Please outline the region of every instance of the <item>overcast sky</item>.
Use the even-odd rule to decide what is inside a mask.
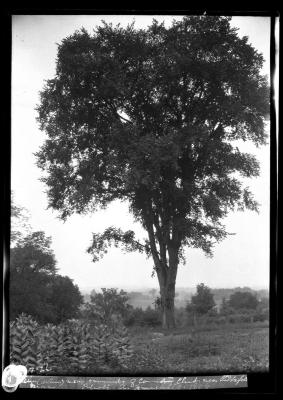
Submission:
[[[38,129],[35,108],[39,101],[39,92],[43,87],[45,79],[54,78],[57,45],[64,38],[83,26],[90,32],[103,19],[110,22],[125,24],[132,20],[133,16],[60,16],[29,15],[13,17],[12,44],[12,173],[11,187],[17,204],[28,209],[33,230],[43,230],[47,235],[52,237],[52,244],[58,263],[59,273],[70,277],[81,287],[118,287],[123,288],[158,287],[157,277],[151,278],[153,262],[138,253],[123,254],[119,249],[112,249],[101,261],[94,264],[86,250],[90,243],[93,232],[101,232],[111,224],[124,229],[135,229],[141,238],[146,236],[138,224],[134,224],[125,204],[114,203],[106,210],[85,216],[73,215],[64,224],[52,210],[47,210],[47,199],[44,186],[39,180],[42,172],[36,167],[34,153],[44,141],[44,133]],[[212,287],[233,287],[237,286],[268,287],[269,283],[269,145],[257,150],[253,145],[245,143],[242,150],[255,153],[261,164],[261,177],[244,180],[250,188],[261,205],[259,214],[250,211],[230,213],[225,222],[228,231],[237,233],[215,246],[214,258],[206,258],[200,250],[190,249],[186,250],[187,264],[179,266],[176,287],[192,287],[202,282]],[[232,25],[239,28],[239,36],[247,35],[251,44],[264,55],[265,62],[262,74],[269,74],[270,17],[233,17]],[[153,18],[164,20],[169,25],[172,17],[167,16],[135,16],[136,27],[147,27]]]

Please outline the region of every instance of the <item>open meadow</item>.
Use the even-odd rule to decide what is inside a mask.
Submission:
[[[269,363],[269,328],[267,322],[259,322],[235,325],[233,324],[227,324],[219,326],[208,326],[197,329],[193,332],[188,329],[190,328],[172,330],[169,332],[165,332],[160,329],[157,334],[157,330],[137,329],[133,329],[130,333],[131,338],[136,354],[133,370],[148,373],[187,373],[226,372],[264,372],[268,371]]]

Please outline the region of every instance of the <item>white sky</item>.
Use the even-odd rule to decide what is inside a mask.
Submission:
[[[16,203],[28,209],[31,215],[30,224],[34,230],[43,230],[47,235],[52,237],[52,244],[56,257],[60,274],[69,276],[81,287],[120,287],[126,289],[130,287],[158,287],[157,278],[151,278],[153,262],[138,253],[123,254],[119,249],[112,249],[99,263],[93,263],[86,249],[90,243],[93,232],[100,232],[110,225],[114,225],[123,229],[135,229],[141,238],[146,235],[138,225],[134,224],[125,204],[113,203],[107,210],[86,216],[73,215],[64,224],[52,210],[47,210],[47,200],[44,186],[39,180],[42,172],[36,167],[34,154],[44,140],[44,133],[37,128],[35,108],[39,101],[39,91],[43,89],[44,81],[54,77],[57,45],[65,37],[82,27],[90,31],[103,19],[124,25],[134,18],[130,16],[66,16],[25,15],[13,17],[12,45],[12,172],[11,188],[14,193]],[[200,250],[188,249],[186,266],[180,265],[177,278],[176,287],[191,287],[203,282],[211,287],[232,287],[239,286],[268,287],[269,283],[269,146],[258,149],[248,143],[242,148],[257,155],[261,165],[261,177],[245,180],[261,205],[259,214],[247,211],[243,212],[231,213],[225,221],[228,231],[237,233],[215,247],[213,259],[206,258]],[[264,55],[265,61],[263,74],[269,74],[270,17],[233,17],[232,25],[240,28],[239,36],[247,35],[251,44]],[[170,24],[172,17],[166,16],[135,16],[136,27],[147,27],[153,18],[164,20]]]

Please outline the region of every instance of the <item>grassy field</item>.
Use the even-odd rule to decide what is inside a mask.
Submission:
[[[269,329],[267,323],[256,323],[250,324],[246,323],[240,325],[228,324],[216,327],[206,326],[201,327],[193,332],[185,328],[167,332],[160,330],[150,330],[145,328],[133,329],[130,332],[135,354],[133,368],[134,372],[153,373],[195,373],[218,372],[263,372],[268,370],[269,364]],[[157,332],[163,333],[164,336],[158,337]]]
[[[132,375],[142,374],[155,375],[187,374],[263,372],[267,371],[269,366],[269,328],[267,322],[219,323],[219,319],[212,320],[206,319],[198,320],[195,329],[187,326],[169,331],[156,328],[133,326],[127,329],[121,324],[109,325],[96,323],[92,325],[87,324],[82,320],[75,320],[56,325],[40,325],[29,316],[23,314],[14,321],[10,322],[10,351],[11,361],[17,364],[28,365],[29,370],[40,374],[71,375],[113,375],[126,373]]]

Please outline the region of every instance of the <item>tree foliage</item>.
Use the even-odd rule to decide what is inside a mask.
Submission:
[[[10,318],[12,320],[22,313],[30,314],[40,322],[48,322],[57,323],[76,316],[82,303],[83,299],[78,288],[69,277],[64,277],[57,274],[57,264],[54,253],[51,247],[51,238],[46,236],[44,232],[40,231],[33,232],[29,230],[25,236],[23,231],[14,230],[22,222],[22,208],[12,203],[12,215],[15,219],[14,223],[12,224],[11,235],[13,245],[10,250],[10,286],[9,290]],[[24,219],[25,223],[28,221]]]
[[[28,223],[28,213],[26,209],[16,204],[14,199],[14,195],[12,192],[11,197],[11,205],[10,214],[11,218],[10,241],[12,246],[14,246],[17,242],[31,231],[31,228]]]
[[[114,317],[121,318],[125,318],[127,314],[132,307],[128,303],[129,298],[126,292],[122,290],[119,291],[115,288],[102,288],[100,293],[92,292],[91,296],[91,300],[90,304],[85,305],[83,313],[88,320],[94,319],[95,320],[101,321],[104,323],[109,323]]]
[[[69,277],[64,277],[55,273],[51,274],[40,271],[35,271],[29,266],[20,270],[15,268],[11,261],[10,278],[9,305],[10,305],[10,319],[12,320],[22,313],[30,314],[40,322],[47,323],[45,322],[58,323],[64,321],[70,318],[75,318],[78,314],[79,308],[83,301],[82,296],[78,288]]]
[[[9,316],[10,320],[13,320],[22,313],[31,315],[40,322],[54,322],[56,318],[54,318],[54,310],[53,305],[50,299],[51,292],[49,286],[50,278],[51,277],[41,272],[35,272],[28,268],[20,272],[13,268],[11,263],[9,294]]]
[[[107,253],[109,247],[121,247],[126,252],[130,252],[134,251],[145,252],[149,255],[150,251],[148,244],[144,245],[139,242],[135,239],[135,233],[131,230],[124,232],[120,229],[113,227],[109,227],[101,234],[97,234],[93,233],[92,244],[88,249],[88,252],[92,254],[93,260],[94,262],[98,261],[103,253]]]
[[[231,308],[235,310],[254,310],[258,307],[259,302],[256,295],[250,292],[236,292],[232,294],[231,295],[228,302],[228,303]]]
[[[47,274],[53,274],[57,272],[56,265],[56,261],[54,253],[50,246],[51,246],[51,237],[46,237],[45,233],[41,231],[36,231],[38,232],[33,232],[19,240],[16,246],[12,248],[10,253],[11,267],[15,269],[19,272],[24,270],[28,268],[36,272],[43,272]]]
[[[163,212],[170,219],[178,219],[179,241],[209,250],[211,243],[208,238],[221,238],[224,233],[218,222],[226,214],[228,209],[238,204],[252,208],[256,206],[250,195],[231,174],[237,170],[244,176],[258,176],[259,166],[254,157],[236,150],[228,141],[238,139],[251,140],[258,144],[265,143],[264,117],[268,112],[268,91],[265,79],[259,73],[264,59],[248,42],[248,37],[240,39],[226,17],[186,17],[183,21],[174,23],[169,29],[156,21],[146,30],[135,30],[133,23],[125,29],[107,24],[97,28],[93,36],[82,30],[63,40],[59,46],[55,79],[48,81],[41,95],[41,103],[38,109],[41,126],[48,138],[38,154],[38,165],[49,174],[44,179],[48,186],[49,204],[65,217],[74,212],[82,212],[94,205],[106,205],[113,199],[128,199],[135,216],[145,224],[144,214],[150,209],[159,216]]]
[[[227,315],[231,314],[232,310],[229,304],[229,301],[224,297],[222,297],[221,305],[220,306],[220,310],[219,310],[221,315],[225,316],[229,316]]]
[[[213,295],[209,287],[205,286],[202,282],[201,284],[197,285],[197,293],[193,296],[192,297],[191,301],[191,305],[193,309],[196,313],[201,315],[206,314],[214,309],[216,305],[214,299]]]
[[[74,284],[72,279],[67,276],[55,275],[50,281],[49,286],[51,291],[50,296],[50,301],[52,302],[53,314],[53,320],[57,323],[65,321],[69,319],[75,318],[78,316],[80,307],[83,303],[83,298],[77,285]]]
[[[125,325],[128,326],[139,326],[156,327],[161,326],[161,322],[162,323],[160,310],[156,309],[152,309],[152,308],[148,306],[145,310],[139,307],[134,308],[130,309],[126,316],[124,320]]]

